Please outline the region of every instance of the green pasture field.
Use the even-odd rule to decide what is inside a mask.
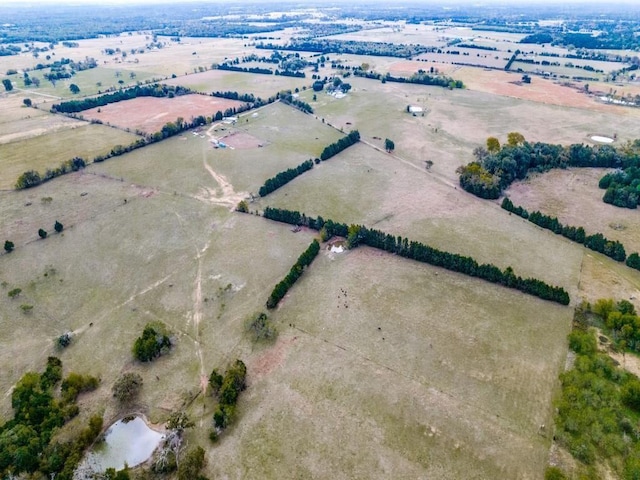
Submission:
[[[196,73],[168,80],[163,83],[188,87],[196,91],[210,93],[216,91],[235,91],[239,93],[250,93],[265,100],[283,90],[289,90],[293,91],[297,88],[301,90],[306,86],[310,86],[313,81],[309,78],[298,78],[282,76],[256,74],[218,70],[210,70],[200,73]],[[272,64],[260,64],[264,67],[272,68]]]
[[[494,203],[476,198],[438,176],[408,164],[363,144],[357,144],[327,161],[259,201],[260,208],[267,206],[290,209],[350,224],[360,224],[419,241],[443,250],[471,256],[481,263],[492,263],[503,269],[510,266],[521,276],[540,278],[551,284],[562,286],[571,293],[578,280],[583,248],[535,226],[501,209]]]
[[[10,140],[16,133],[24,137],[24,131],[29,129],[29,124],[37,120],[47,119],[53,121],[52,116],[41,110],[29,108],[24,105],[23,100],[27,97],[18,92],[13,92],[0,98],[0,126],[2,127],[0,131],[0,142],[5,142]]]
[[[566,67],[562,61],[560,66],[548,65],[537,65],[517,61],[513,63],[513,71],[518,69],[528,73],[535,73],[548,72],[553,75],[560,77],[567,77],[571,79],[575,77],[583,77],[596,78],[599,80],[606,78],[606,74],[577,68]],[[618,64],[618,68],[622,68],[622,64]]]
[[[346,97],[338,99],[321,92],[316,95],[317,101],[312,100],[313,92],[308,90],[300,96],[314,108],[316,115],[337,128],[358,129],[362,137],[380,147],[384,147],[384,139],[389,138],[395,142],[395,154],[424,170],[426,160],[433,161],[431,171],[444,176],[452,183],[458,183],[456,168],[473,160],[473,149],[484,144],[489,136],[494,136],[505,142],[508,132],[519,131],[527,140],[564,144],[591,142],[588,137],[595,132],[617,133],[621,143],[638,137],[636,126],[627,116],[636,113],[634,109],[611,109],[611,113],[575,108],[569,108],[462,89],[449,90],[441,87],[404,84],[349,77],[346,81],[354,86]],[[413,116],[405,111],[408,105],[423,107],[425,114]],[[455,71],[450,75],[456,79]]]
[[[80,71],[70,78],[58,80],[53,84],[49,81],[44,79],[44,75],[50,69],[29,72],[30,78],[39,78],[41,82],[39,87],[25,86],[23,77],[19,75],[13,77],[17,88],[24,89],[25,94],[37,102],[39,94],[50,95],[67,99],[78,98],[103,92],[110,88],[116,89],[155,79],[159,81],[163,79],[161,76],[141,71],[114,67],[106,68],[101,66],[96,68]],[[80,87],[80,92],[74,95],[69,88],[72,83]],[[123,84],[118,84],[119,80],[123,80]]]
[[[27,170],[36,170],[42,175],[47,168],[56,168],[63,162],[76,157],[84,158],[87,163],[91,162],[95,156],[107,153],[117,144],[127,145],[136,140],[137,136],[116,129],[100,125],[81,124],[78,121],[79,126],[75,128],[63,128],[57,131],[22,140],[0,144],[0,160],[2,167],[2,175],[0,181],[0,188],[7,189],[13,187],[18,177]]]
[[[119,178],[124,177],[133,182],[171,192],[175,191],[191,195],[201,195],[204,188],[211,188],[221,195],[219,183],[207,172],[203,162],[230,182],[235,192],[245,192],[244,197],[257,192],[265,180],[288,168],[295,167],[310,158],[318,157],[325,146],[341,138],[342,134],[326,126],[322,126],[320,121],[289,106],[280,103],[276,103],[253,112],[248,112],[240,117],[236,126],[220,123],[202,129],[202,136],[195,136],[189,132],[154,145],[135,151],[128,155],[92,165],[89,171],[103,173]],[[204,134],[208,129],[213,138],[229,141],[222,137],[232,133],[247,134],[263,142],[263,147],[228,149],[214,149],[209,138]]]
[[[323,251],[286,297],[273,317],[282,333],[274,346],[257,351],[249,364],[249,372],[255,372],[240,411],[241,421],[208,454],[210,470],[215,476],[227,474],[240,478],[519,478],[541,478],[552,436],[540,427],[552,421],[550,403],[566,354],[565,337],[569,330],[571,310],[482,282],[364,248],[338,255]]]
[[[301,232],[293,234],[288,227],[247,215],[235,214],[186,197],[158,193],[149,197],[146,188],[82,172],[58,178],[39,187],[38,195],[52,197],[51,203],[24,206],[33,191],[13,192],[3,197],[3,238],[36,236],[31,222],[36,216],[51,235],[45,240],[16,241],[16,251],[0,256],[0,315],[3,369],[0,373],[1,411],[5,419],[10,410],[9,388],[28,370],[41,369],[48,355],[60,355],[67,371],[90,373],[102,379],[100,391],[85,398],[81,408],[104,413],[107,423],[119,412],[110,398],[110,387],[121,372],[134,370],[144,376],[145,385],[138,407],[157,423],[200,390],[202,373],[250,355],[250,341],[243,336],[243,319],[263,306],[270,291],[311,241],[311,235]],[[159,321],[170,329],[177,345],[168,356],[148,365],[135,364],[129,350],[147,322]],[[55,339],[65,331],[74,331],[73,344],[62,352],[55,347]],[[52,224],[57,219],[66,226],[61,235],[53,232]],[[16,299],[9,299],[6,292],[19,286],[23,291]],[[245,261],[249,252],[265,256],[259,262]],[[34,305],[29,315],[20,310],[20,304]]]

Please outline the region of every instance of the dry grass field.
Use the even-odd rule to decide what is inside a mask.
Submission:
[[[266,99],[282,90],[291,90],[300,89],[310,83],[310,79],[305,79],[282,76],[254,74],[219,70],[210,70],[202,73],[196,73],[175,79],[170,79],[166,83],[170,85],[178,85],[185,86],[200,92],[210,93],[214,91],[236,91],[240,93],[251,93],[258,97]]]
[[[29,122],[29,128],[34,128],[39,135],[27,138],[19,138],[6,143],[0,143],[0,164],[2,168],[2,174],[0,178],[0,188],[9,189],[14,186],[19,176],[24,172],[30,170],[35,170],[43,174],[47,168],[56,169],[61,163],[76,157],[84,158],[86,162],[91,162],[95,156],[107,154],[115,144],[128,145],[135,141],[138,136],[102,125],[94,125],[79,121],[65,122],[60,126],[58,120],[44,125],[36,118],[34,122]]]
[[[178,96],[171,98],[141,97],[109,104],[104,106],[86,110],[81,113],[82,117],[88,120],[98,119],[105,124],[115,126],[121,129],[152,133],[159,132],[166,123],[175,121],[179,118],[189,121],[198,116],[212,117],[219,111],[224,112],[228,109],[242,106],[243,102],[201,95],[192,94]]]
[[[56,56],[96,57],[101,66],[79,79],[83,96],[118,78],[130,83],[156,77],[200,91],[232,90],[265,98],[283,89],[301,88],[300,97],[315,109],[310,115],[278,102],[241,115],[235,125],[218,122],[141,148],[24,191],[10,191],[19,174],[28,169],[43,171],[75,156],[91,159],[118,144],[129,144],[137,137],[123,129],[153,132],[179,117],[209,116],[238,103],[202,95],[159,99],[141,98],[82,113],[114,126],[94,125],[22,106],[26,95],[44,108],[69,86],[12,92],[0,96],[0,240],[13,240],[16,249],[0,259],[0,419],[11,417],[10,390],[27,370],[41,370],[48,355],[59,355],[67,370],[100,376],[101,388],[80,398],[82,414],[61,435],[80,429],[88,413],[102,412],[107,424],[123,413],[141,412],[159,429],[171,411],[185,407],[197,425],[186,435],[190,444],[205,447],[209,479],[334,478],[540,479],[547,464],[552,440],[553,400],[566,357],[572,310],[506,288],[363,247],[337,255],[326,246],[270,316],[280,333],[273,343],[253,343],[244,330],[244,321],[258,310],[317,233],[233,211],[240,200],[248,199],[251,212],[271,205],[345,222],[362,224],[499,266],[566,288],[574,304],[602,297],[640,297],[640,273],[587,250],[461,190],[456,171],[490,135],[505,141],[507,133],[518,130],[527,140],[560,143],[588,142],[591,134],[617,135],[619,143],[636,138],[639,110],[602,104],[574,88],[535,76],[530,85],[518,85],[521,74],[424,61],[354,55],[329,55],[351,66],[368,63],[372,70],[404,75],[432,67],[465,83],[465,90],[453,90],[348,77],[353,89],[342,99],[310,90],[310,70],[305,79],[208,70],[212,63],[257,52],[250,39],[160,38],[163,48],[134,53],[152,40],[149,35],[136,33],[79,42],[79,48],[55,47]],[[554,171],[513,185],[507,193],[514,202],[622,241],[629,251],[640,250],[636,212],[602,204],[596,170]],[[499,53],[469,49],[470,55],[502,54],[523,35],[424,25],[389,25],[330,38],[443,45],[455,38],[500,47]],[[240,397],[236,421],[214,445],[208,439],[215,402],[202,389],[212,368],[222,370],[238,357],[248,365],[248,388]],[[351,129],[358,129],[363,140],[264,198],[254,198],[264,181],[319,154]],[[161,322],[171,331],[176,348],[150,365],[135,362],[130,349],[146,322]],[[144,377],[143,393],[131,409],[121,411],[111,397],[111,386],[121,372],[136,371]],[[7,59],[6,69],[32,67],[36,59],[23,55]],[[67,330],[73,332],[73,343],[63,351],[55,346],[56,338]],[[408,105],[423,107],[424,115],[407,114]],[[385,137],[396,142],[393,153],[384,152]],[[296,31],[273,33],[283,43]],[[59,235],[52,230],[56,219],[66,227]],[[6,294],[16,286],[23,292],[13,300]],[[38,228],[49,230],[49,239],[38,239]],[[26,314],[20,305],[34,305]]]

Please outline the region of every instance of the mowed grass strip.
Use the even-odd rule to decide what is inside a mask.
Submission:
[[[566,355],[565,340],[571,322],[571,310],[495,286],[362,247],[339,255],[324,250],[287,296],[273,316],[282,333],[275,346],[258,351],[248,361],[249,375],[253,380],[240,409],[241,421],[233,430],[233,437],[224,438],[216,449],[213,473],[236,471],[244,478],[295,476],[306,478],[350,478],[376,478],[433,476],[439,478],[540,478],[547,458],[549,440],[539,434],[540,425],[551,418],[550,400]]]
[[[27,170],[35,170],[43,174],[47,168],[56,168],[63,162],[76,157],[84,158],[87,163],[92,161],[95,156],[107,153],[117,144],[127,145],[139,138],[132,134],[104,126],[86,124],[77,128],[65,129],[52,133],[10,143],[0,144],[0,165],[2,172],[0,179],[0,188],[9,189],[14,186],[18,177]]]

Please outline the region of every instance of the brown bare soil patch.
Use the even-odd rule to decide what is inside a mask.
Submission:
[[[154,133],[161,130],[162,126],[181,117],[187,121],[200,115],[213,116],[218,110],[223,112],[227,109],[240,106],[243,102],[194,94],[167,98],[142,97],[115,103],[83,112],[83,116],[87,119],[97,119],[108,125],[113,125],[124,129],[139,130],[148,133]]]
[[[597,99],[584,93],[577,87],[565,86],[551,79],[533,76],[530,84],[517,84],[523,75],[495,70],[488,71],[470,67],[460,67],[453,75],[456,80],[462,80],[469,90],[478,91],[554,105],[569,107],[574,107],[626,115],[639,115],[638,109],[619,106],[606,105],[597,101]]]
[[[227,145],[233,148],[238,149],[250,149],[262,147],[267,143],[253,136],[248,133],[240,131],[236,131],[229,134],[221,138],[220,140]]]
[[[274,345],[265,350],[263,354],[257,357],[249,366],[252,373],[258,377],[261,377],[267,375],[275,369],[282,365],[287,355],[287,350],[298,338],[297,336],[286,338],[280,336]]]

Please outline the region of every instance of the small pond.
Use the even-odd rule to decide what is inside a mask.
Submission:
[[[90,466],[95,472],[103,472],[108,468],[119,470],[123,469],[126,463],[130,468],[138,465],[149,459],[164,437],[164,435],[149,428],[143,419],[139,417],[130,417],[114,423],[104,434],[104,441],[98,443],[87,455],[81,466]]]
[[[600,135],[593,135],[589,138],[591,138],[591,140],[601,143],[613,143],[614,141],[614,139],[612,138]]]

